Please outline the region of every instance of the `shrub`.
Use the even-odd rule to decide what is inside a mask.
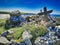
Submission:
[[[36,36],[43,35],[48,32],[47,28],[44,26],[36,24],[38,25],[31,24],[33,25],[28,24],[30,25],[28,25],[22,26],[26,29],[24,30],[30,30],[32,32],[30,33],[35,33]]]
[[[26,25],[22,26],[26,29],[24,30],[30,30],[32,35],[33,35],[33,39],[34,39],[39,36],[41,36],[47,33],[48,32],[47,27],[40,25],[36,24],[38,25],[30,24],[28,25]]]

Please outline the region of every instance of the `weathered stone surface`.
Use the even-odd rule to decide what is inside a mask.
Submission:
[[[35,41],[35,45],[47,45],[48,43],[49,42],[45,39],[47,38],[41,37],[37,37]]]
[[[0,43],[5,44],[9,44],[10,43],[5,37],[1,36],[0,37]]]
[[[4,32],[0,35],[6,37],[10,34],[13,34],[13,31],[9,30],[8,30]]]
[[[59,26],[54,26],[59,29],[60,29],[60,24]]]
[[[37,37],[34,43],[36,44],[34,45],[41,45],[40,41],[40,37]]]
[[[21,43],[18,45],[25,45],[25,43]]]
[[[26,38],[30,38],[28,39],[32,38],[32,36],[29,31],[24,31],[22,35],[22,38],[25,39]]]
[[[48,43],[47,38],[43,37],[37,37],[35,41],[35,45],[47,45]]]
[[[25,42],[26,45],[32,45],[32,44],[29,38],[25,38],[24,42]]]
[[[60,39],[58,39],[52,44],[55,45],[60,45]]]
[[[31,36],[30,31],[24,31],[22,35],[22,37],[26,45],[32,45],[31,40],[30,42],[30,38],[32,38],[32,34]]]
[[[53,44],[52,40],[49,40],[45,37],[37,37],[35,41],[35,45],[52,45]]]

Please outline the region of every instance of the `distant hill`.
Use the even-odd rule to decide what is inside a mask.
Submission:
[[[51,14],[52,17],[60,18],[60,14]]]
[[[0,14],[0,19],[5,19],[10,17],[9,14]],[[51,18],[52,17],[60,18],[60,15],[58,14],[51,14]],[[25,17],[28,16],[34,16],[32,15],[21,15]]]
[[[58,14],[51,14],[52,19],[56,21],[57,24],[60,24],[60,15]]]

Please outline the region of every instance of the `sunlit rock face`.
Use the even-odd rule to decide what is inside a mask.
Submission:
[[[22,35],[22,39],[23,38],[26,45],[32,45],[32,41],[31,43],[30,38],[32,38],[32,34],[31,36],[30,31],[24,31]]]
[[[0,14],[0,19],[5,19],[10,18],[10,15],[8,14]]]
[[[24,31],[22,35],[22,37],[25,41],[26,38],[30,38],[28,39],[32,38],[32,36],[29,31]]]
[[[0,37],[0,43],[3,44],[9,44],[9,42],[5,37],[1,36]]]

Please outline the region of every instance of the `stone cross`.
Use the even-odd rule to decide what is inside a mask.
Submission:
[[[44,19],[43,19],[44,21],[49,21],[50,19],[49,18],[52,18],[49,16],[50,13],[52,13],[53,10],[49,10],[48,12],[47,9],[45,6],[43,10],[44,10],[44,12],[41,12],[42,10],[40,10],[40,13],[38,13],[38,15],[44,15]],[[49,16],[49,17],[48,16]]]

